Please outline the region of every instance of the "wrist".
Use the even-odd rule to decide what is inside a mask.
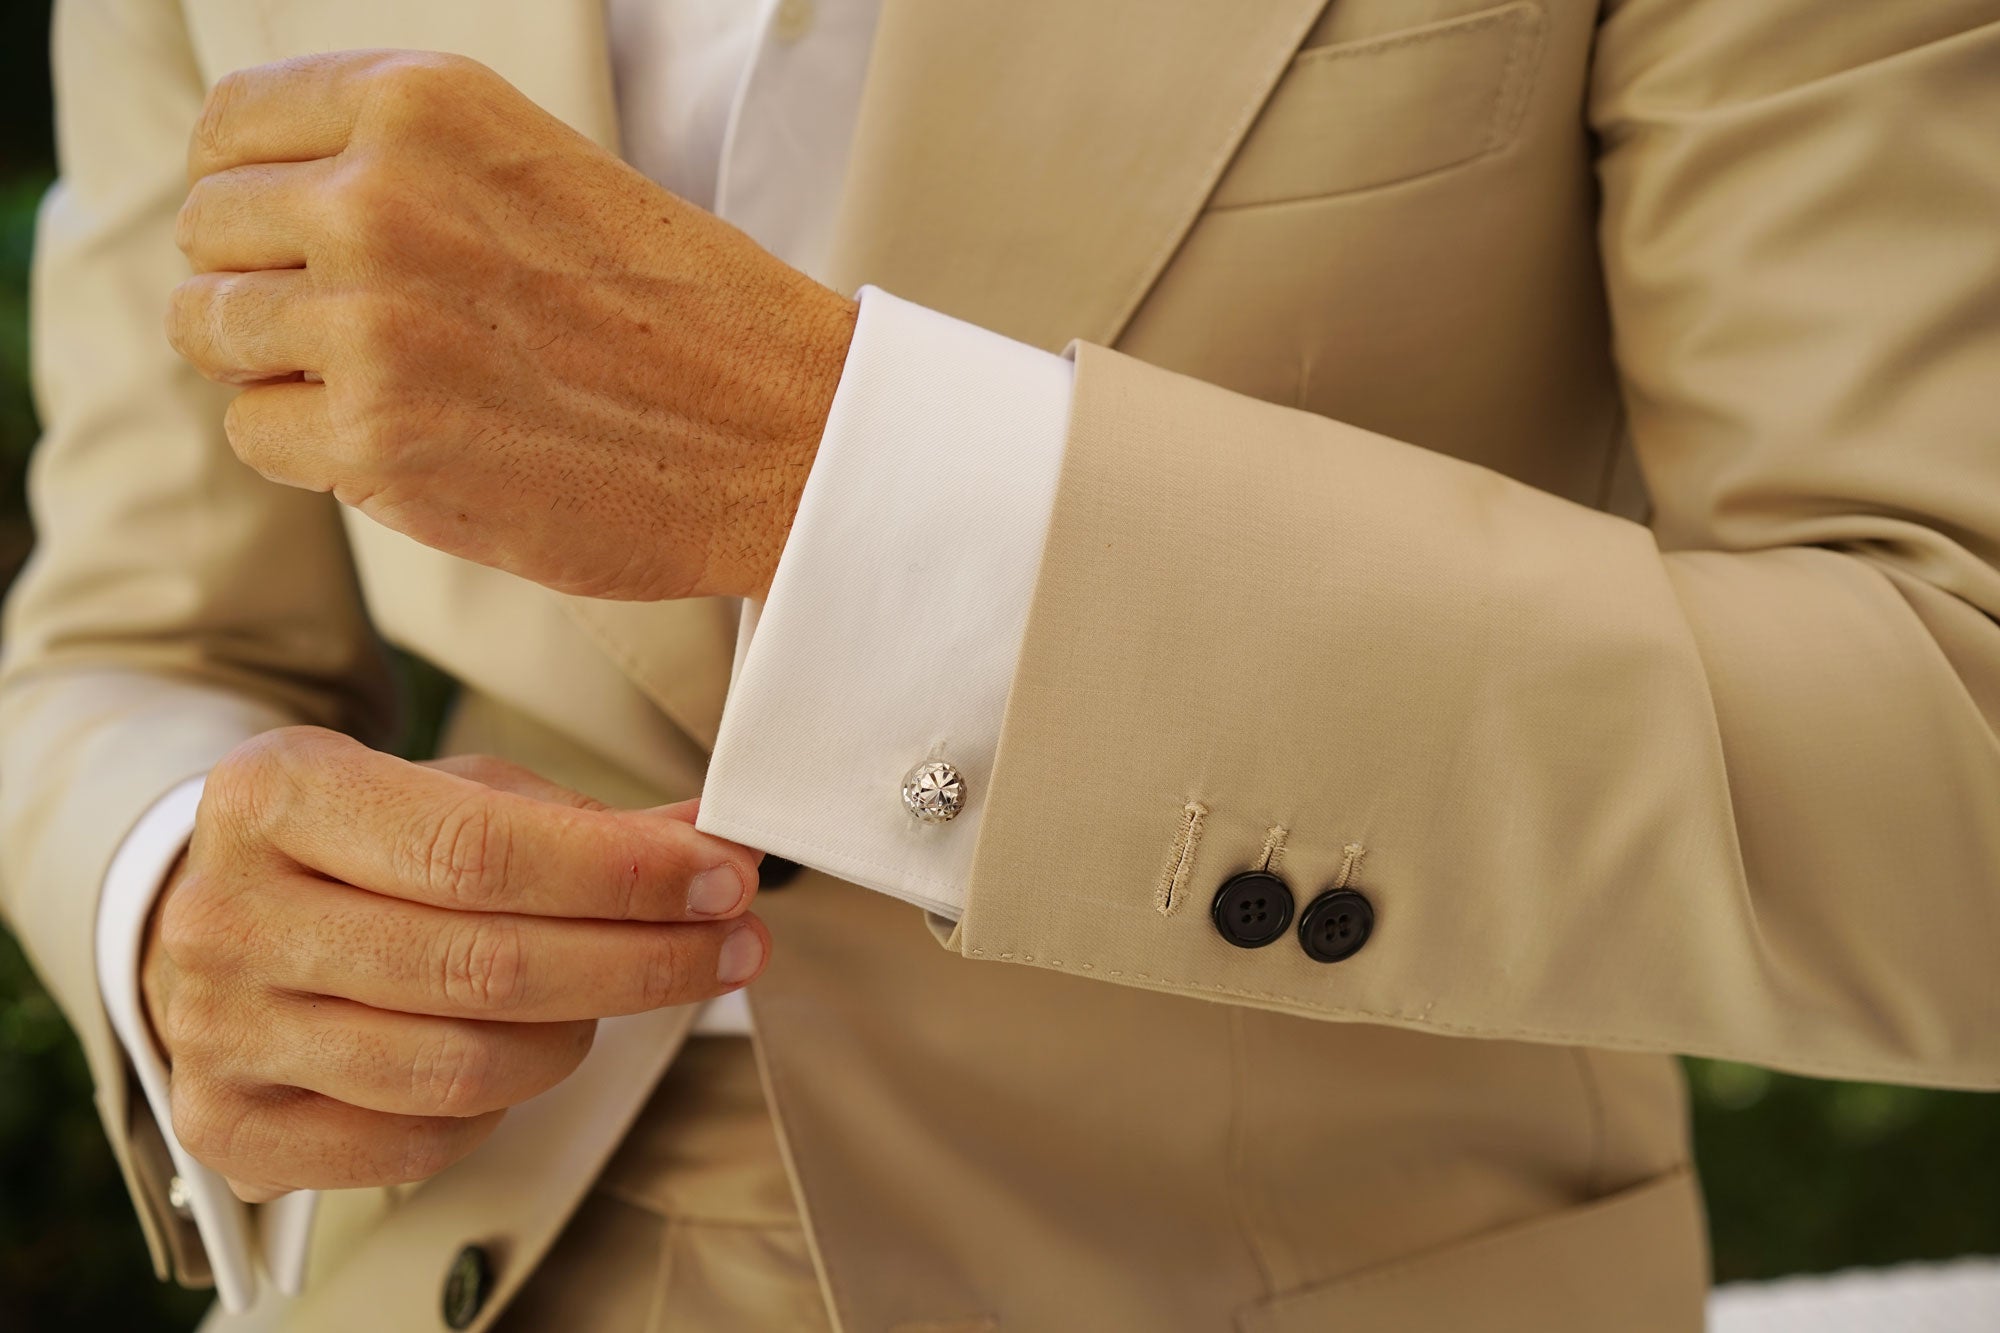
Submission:
[[[805,290],[775,333],[777,351],[768,432],[759,449],[763,462],[751,470],[725,522],[726,528],[711,545],[709,580],[714,593],[762,600],[768,593],[817,454],[844,369],[858,314],[858,303],[815,283],[801,282]]]

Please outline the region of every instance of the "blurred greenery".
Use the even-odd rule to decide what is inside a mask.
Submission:
[[[1816,1081],[1730,1064],[1689,1061],[1697,1149],[1709,1205],[1718,1277],[1726,1280],[2000,1251],[2000,1097]],[[96,1123],[83,1061],[59,1013],[34,980],[14,942],[0,932],[0,1329],[113,1329],[132,1333],[193,1327],[206,1297],[155,1284],[120,1179]],[[47,8],[43,0],[6,0],[0,9],[0,303],[0,585],[9,579],[27,543],[20,475],[36,433],[26,380],[26,270],[34,203],[52,174],[45,53]],[[414,722],[405,748],[424,751],[450,683],[419,664],[404,663]]]
[[[1724,1281],[2000,1252],[2000,1097],[1984,1094],[1813,1080],[1736,1064],[1691,1060],[1686,1062],[1692,1096],[1696,1153],[1708,1206],[1717,1279]]]

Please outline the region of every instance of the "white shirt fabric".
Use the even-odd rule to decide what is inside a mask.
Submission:
[[[1016,665],[1061,461],[1071,386],[1069,361],[868,288],[824,440],[808,482],[766,605],[744,615],[737,668],[704,787],[698,827],[888,893],[944,917],[959,917],[1006,699]],[[908,768],[936,757],[952,762],[967,784],[966,805],[950,823],[920,823],[902,806],[901,785]]]
[[[956,918],[1060,468],[1070,394],[1070,362],[868,288],[822,444],[766,605],[746,605],[730,694],[704,788],[699,826]],[[664,187],[739,226],[789,264],[818,274],[827,256],[880,0],[607,0],[612,59],[626,158]],[[96,942],[103,1001],[179,1172],[179,1195],[202,1237],[224,1307],[246,1310],[262,1276],[287,1293],[301,1291],[316,1195],[306,1191],[249,1210],[219,1176],[187,1155],[172,1134],[166,1065],[151,1038],[138,989],[138,958],[152,901],[191,832],[203,781],[197,777],[165,793],[126,835],[102,885]],[[900,806],[902,774],[927,758],[949,759],[967,779],[968,806],[952,823],[920,826]],[[698,1032],[747,1032],[749,1014],[739,993],[705,1007]]]

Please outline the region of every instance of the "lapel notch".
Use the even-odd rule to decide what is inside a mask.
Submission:
[[[847,291],[867,282],[1034,345],[1058,350],[1072,338],[1113,343],[1183,239],[1235,149],[1328,0],[1201,0],[1174,5],[1170,16],[1149,0],[885,0],[849,172],[831,279]]]

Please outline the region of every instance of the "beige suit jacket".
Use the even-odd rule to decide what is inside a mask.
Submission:
[[[2000,2],[1856,6],[1825,0],[1213,0],[887,0],[871,65],[833,270],[1050,349],[1080,339],[1067,457],[961,924],[932,931],[902,906],[817,875],[763,903],[779,946],[754,1000],[762,1068],[831,1308],[845,1330],[1671,1329],[1698,1324],[1705,1263],[1672,1052],[1697,1051],[1827,1075],[2000,1086],[2000,227]],[[604,144],[615,136],[598,0],[65,0],[57,45],[64,180],[43,215],[34,320],[46,438],[32,478],[43,543],[10,604],[0,705],[0,841],[7,913],[85,1039],[106,1121],[160,1252],[198,1279],[200,1250],[165,1204],[158,1133],[129,1095],[90,967],[95,888],[123,830],[151,799],[259,728],[306,719],[380,735],[387,688],[369,626],[452,672],[495,724],[469,739],[633,801],[695,792],[725,692],[731,613],[720,604],[589,604],[451,560],[240,468],[218,430],[223,402],[160,338],[185,137],[206,85],[226,70],[308,50],[391,45],[471,53]],[[531,1268],[686,1030],[673,1010],[619,1027],[580,1077],[514,1117],[485,1150],[399,1201],[354,1203],[323,1235],[312,1293],[283,1316],[296,1330],[433,1329],[441,1274],[468,1238],[494,1242],[503,1299]],[[1344,964],[1222,942],[1205,909],[1222,878],[1261,859],[1272,828],[1301,902],[1346,871],[1375,903],[1374,938]]]

